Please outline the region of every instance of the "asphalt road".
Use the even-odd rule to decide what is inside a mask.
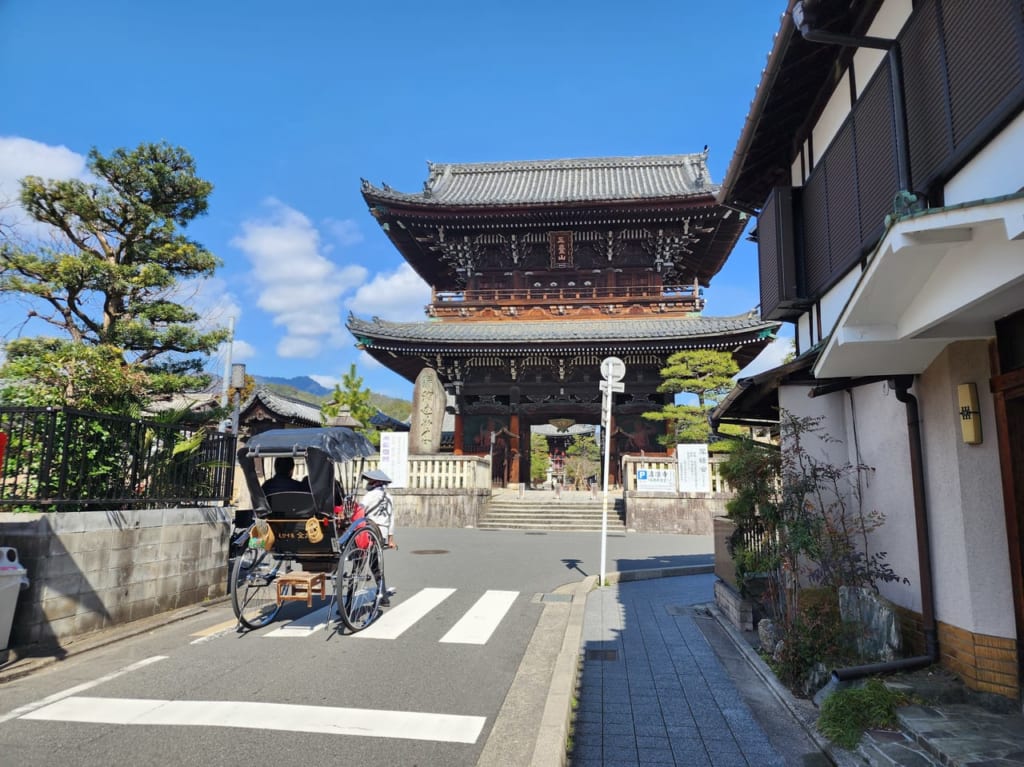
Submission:
[[[219,765],[294,763],[356,765],[475,765],[542,611],[544,594],[600,571],[600,538],[597,534],[428,529],[399,530],[399,550],[385,555],[387,584],[398,590],[385,616],[363,634],[347,637],[322,628],[326,608],[288,603],[275,623],[256,632],[237,633],[229,603],[223,602],[185,620],[71,658],[0,687],[0,763],[14,767],[59,762],[77,765]],[[608,536],[606,571],[709,563],[712,549],[711,536],[648,535]]]

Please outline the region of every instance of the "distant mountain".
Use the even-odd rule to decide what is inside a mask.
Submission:
[[[297,390],[301,392],[305,392],[319,398],[325,397],[331,394],[332,390],[321,385],[311,378],[307,376],[302,376],[290,378],[261,376],[253,376],[257,384],[268,384]]]
[[[318,406],[331,395],[333,389],[323,387],[310,377],[304,376],[289,378],[261,376],[252,376],[258,385],[264,386],[281,395]],[[401,421],[407,421],[411,418],[412,402],[405,400],[371,392],[369,401],[377,408],[388,415]]]

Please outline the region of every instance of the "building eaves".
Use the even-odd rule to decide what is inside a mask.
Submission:
[[[718,337],[756,332],[774,333],[782,323],[762,320],[750,313],[731,317],[694,317],[657,319],[634,317],[618,319],[586,320],[434,322],[396,323],[374,318],[369,321],[350,315],[347,322],[348,329],[359,341],[373,339],[378,342],[445,344],[503,345],[511,343],[552,344],[574,342],[604,343],[611,342],[635,342]]]

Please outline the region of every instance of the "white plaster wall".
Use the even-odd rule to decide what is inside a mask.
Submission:
[[[866,35],[886,39],[895,39],[911,14],[912,10],[912,0],[887,0],[873,20]],[[861,48],[856,51],[853,61],[858,98],[887,54],[883,49]]]
[[[806,351],[812,347],[816,341],[813,332],[813,314],[810,312],[805,312],[796,320],[794,331],[794,336],[796,343],[798,349],[802,352]]]
[[[812,132],[812,136],[815,155],[815,164],[823,156],[831,142],[835,137],[851,110],[849,73],[844,73],[838,82]]]
[[[830,289],[826,295],[821,299],[820,305],[822,333],[826,338],[830,335],[855,288],[862,274],[861,268],[855,267],[842,277],[838,283]]]
[[[951,344],[919,378],[915,388],[921,407],[927,499],[932,546],[937,620],[979,633],[1014,638],[1014,613],[993,406],[987,383],[990,374],[986,341],[965,341]],[[982,414],[983,444],[970,446],[962,442],[958,413],[957,384],[976,382]]]
[[[921,611],[920,580],[916,547],[916,527],[914,511],[905,405],[897,400],[894,393],[885,382],[856,387],[843,395],[847,401],[849,426],[847,432],[848,459],[851,464],[862,464],[871,468],[862,475],[862,507],[864,511],[878,510],[884,517],[884,524],[871,534],[868,545],[871,552],[887,552],[885,560],[900,578],[906,578],[909,582],[878,583],[878,587],[883,596],[895,603],[915,611]]]
[[[1014,193],[1024,188],[1024,162],[1018,161],[1024,154],[1024,114],[1021,114],[947,183],[944,190],[946,206]]]

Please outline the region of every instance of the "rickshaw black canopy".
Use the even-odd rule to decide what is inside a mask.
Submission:
[[[269,513],[271,508],[260,486],[260,479],[256,472],[255,463],[257,458],[286,456],[305,458],[313,504],[316,513],[329,514],[335,505],[334,491],[335,477],[334,465],[370,456],[376,453],[376,449],[366,437],[346,427],[325,427],[302,429],[277,429],[264,432],[250,438],[245,446],[238,451],[238,461],[243,472],[255,511]]]

